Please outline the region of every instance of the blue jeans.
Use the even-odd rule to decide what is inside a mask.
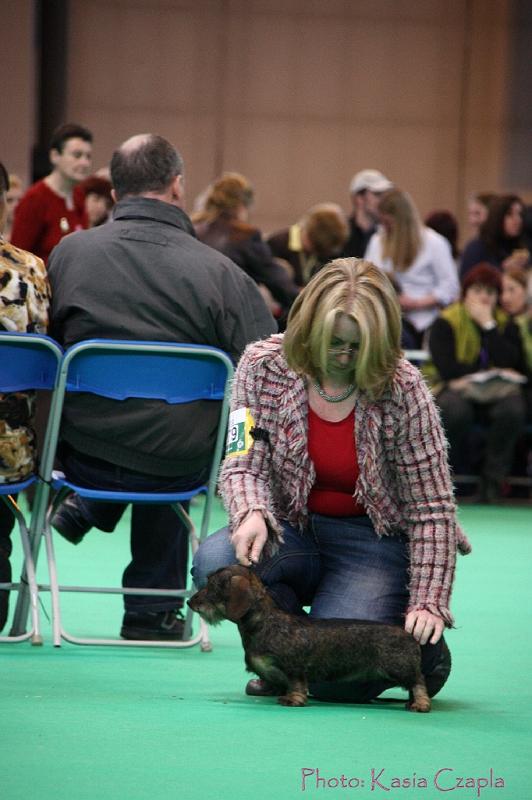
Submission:
[[[310,606],[310,616],[318,618],[345,618],[378,621],[402,626],[409,596],[408,589],[409,552],[407,538],[402,534],[378,537],[368,516],[335,518],[311,513],[307,530],[302,535],[286,523],[283,528],[284,542],[272,558],[261,560],[255,569],[279,607],[290,613],[303,614],[303,606]],[[195,585],[200,588],[205,584],[209,574],[219,568],[236,563],[234,550],[230,542],[228,529],[224,528],[206,539],[195,554],[192,572]],[[376,680],[370,684],[323,684],[311,687],[312,694],[320,698],[362,701],[375,697],[390,685]],[[441,653],[441,639],[439,644],[422,646],[422,670],[428,675],[439,662]]]
[[[130,538],[132,560],[123,572],[122,587],[134,588],[182,589],[186,587],[186,579],[188,559],[188,535],[180,519],[169,505],[147,504],[133,505],[131,521]],[[208,476],[208,467],[195,474],[173,478],[145,475],[78,452],[69,446],[62,445],[60,452],[61,466],[68,478],[84,487],[124,491],[186,491],[203,484]],[[129,504],[94,501],[76,496],[78,508],[91,526],[112,533]],[[183,599],[161,596],[124,595],[125,611],[148,612],[165,611],[182,607]],[[181,503],[187,512],[189,505],[188,501]]]

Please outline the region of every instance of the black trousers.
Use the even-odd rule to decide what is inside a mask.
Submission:
[[[0,550],[3,555],[7,557],[11,555],[12,548],[11,535],[15,522],[15,518],[3,499],[0,499]],[[14,499],[17,500],[17,495],[13,495]]]
[[[481,469],[482,477],[495,483],[500,482],[510,473],[514,455],[515,445],[523,430],[525,419],[525,402],[522,394],[517,394],[489,404],[479,404],[465,398],[459,393],[450,389],[444,389],[437,397],[437,402],[441,410],[442,419],[451,449],[451,462],[456,472],[471,471],[472,466],[471,460],[473,454],[469,451],[470,439],[469,434],[474,423],[479,423],[487,428],[484,457]]]
[[[123,572],[122,587],[185,589],[188,565],[188,535],[183,524],[170,505],[133,505],[130,532],[131,560]],[[81,453],[68,446],[61,446],[60,459],[62,468],[69,479],[85,487],[125,491],[186,491],[203,484],[209,475],[207,467],[195,474],[173,478],[145,475]],[[93,501],[76,496],[78,509],[91,526],[112,533],[129,504]],[[183,599],[158,596],[124,595],[125,611],[164,611],[182,607]],[[188,510],[189,502],[182,502],[183,507]]]

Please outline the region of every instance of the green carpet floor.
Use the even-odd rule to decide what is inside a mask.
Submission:
[[[228,623],[212,630],[213,652],[144,650],[51,645],[49,622],[44,620],[45,646],[0,644],[0,707],[4,733],[0,750],[0,800],[178,800],[207,800],[211,798],[274,800],[303,797],[409,800],[449,797],[453,800],[528,800],[532,797],[531,760],[532,744],[531,649],[532,595],[532,511],[526,508],[465,506],[460,516],[474,547],[474,554],[459,559],[453,607],[458,626],[447,635],[455,665],[450,679],[428,715],[408,714],[399,701],[362,706],[323,704],[312,700],[305,709],[280,708],[273,698],[248,698],[242,692],[247,678],[236,627]],[[62,581],[97,580],[115,582],[127,557],[128,521],[125,517],[114,536],[93,531],[78,548],[56,539]],[[120,598],[68,595],[64,601],[66,623],[79,633],[117,634],[121,619]],[[39,568],[40,580],[47,581],[43,558]],[[224,519],[219,510],[213,528]],[[387,694],[401,698],[401,689]],[[43,599],[48,613],[49,597]]]

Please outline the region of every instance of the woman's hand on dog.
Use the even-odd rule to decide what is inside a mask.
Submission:
[[[426,610],[414,610],[407,614],[405,622],[405,630],[409,633],[411,633],[419,644],[424,645],[428,642],[431,644],[436,644],[442,635],[444,628],[444,620],[440,617]]]
[[[231,537],[231,542],[235,550],[236,556],[239,563],[245,566],[258,563],[262,551],[268,537],[268,532],[266,523],[262,514],[258,511],[253,511],[234,532]]]

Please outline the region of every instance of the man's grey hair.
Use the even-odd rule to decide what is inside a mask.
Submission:
[[[125,142],[114,152],[111,160],[110,169],[111,180],[118,199],[129,195],[138,196],[149,192],[163,193],[177,176],[183,174],[183,161],[179,153],[167,140],[160,136],[152,134],[140,134],[129,139]]]

